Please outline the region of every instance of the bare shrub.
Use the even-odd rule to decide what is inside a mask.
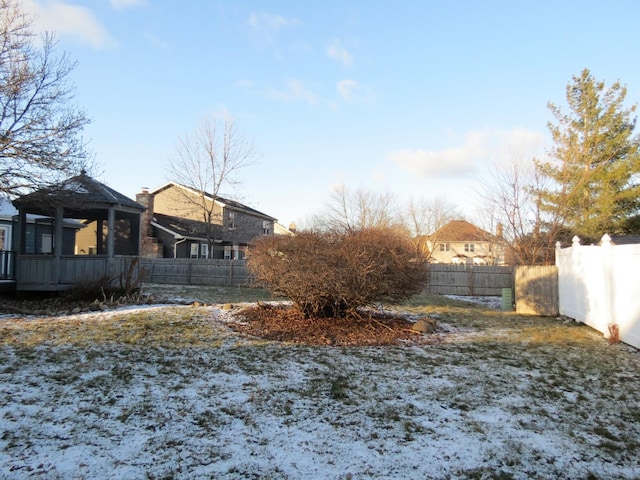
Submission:
[[[288,297],[306,317],[343,317],[356,314],[358,308],[381,302],[396,303],[406,299],[420,291],[426,278],[426,266],[422,258],[417,254],[414,243],[402,230],[387,228],[370,228],[356,231],[326,232],[311,231],[299,233],[295,236],[275,236],[260,238],[251,250],[248,260],[249,269],[256,280],[270,290],[273,294]]]

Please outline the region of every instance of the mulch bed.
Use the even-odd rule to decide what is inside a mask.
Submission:
[[[247,307],[235,314],[239,321],[230,324],[231,328],[237,332],[257,337],[276,341],[310,345],[353,346],[367,346],[398,345],[408,343],[425,343],[428,336],[412,330],[413,322],[405,318],[381,313],[368,313],[357,318],[316,318],[308,319],[290,306],[276,306],[268,304],[259,304],[255,306]]]

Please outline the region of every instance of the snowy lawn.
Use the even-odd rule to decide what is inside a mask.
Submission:
[[[217,306],[159,306],[45,319],[0,317],[0,478],[97,479],[287,478],[292,479],[387,478],[640,478],[640,355],[626,345],[609,345],[601,335],[587,327],[560,320],[518,316],[432,295],[403,306],[405,312],[437,316],[441,329],[428,345],[375,348],[302,347],[240,337],[225,326],[234,311]],[[218,289],[215,294],[202,289],[178,294],[203,302],[239,302],[241,289]]]

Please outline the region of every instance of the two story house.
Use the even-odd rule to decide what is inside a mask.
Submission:
[[[504,250],[504,245],[502,238],[501,226],[499,224],[495,235],[494,235],[464,220],[453,220],[446,224],[426,239],[426,245],[430,254],[430,263],[437,263],[468,264],[475,265],[505,265]]]
[[[216,196],[174,182],[170,182],[150,191],[146,189],[136,195],[136,201],[147,208],[142,217],[141,233],[142,237],[142,256],[157,258],[200,258],[223,259],[244,259],[248,246],[256,237],[275,234],[276,219],[239,202]]]

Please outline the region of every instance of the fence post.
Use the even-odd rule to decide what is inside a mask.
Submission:
[[[582,271],[582,262],[578,260],[579,255],[581,255],[580,248],[581,247],[580,240],[578,236],[574,236],[572,239],[571,253],[572,273],[572,299],[573,305],[576,311],[580,311],[581,305],[581,299],[578,298],[578,287],[576,277],[577,272],[580,276],[584,275],[584,271]],[[576,265],[580,265],[581,269],[578,273],[576,269]]]
[[[615,279],[612,273],[612,244],[611,237],[605,233],[601,239],[601,254],[603,269],[604,289],[603,287],[604,301],[606,304],[606,312],[602,312],[603,316],[608,313],[608,322],[609,338],[613,339],[613,331],[618,329],[613,296],[614,296],[615,288],[613,288],[613,283]]]

